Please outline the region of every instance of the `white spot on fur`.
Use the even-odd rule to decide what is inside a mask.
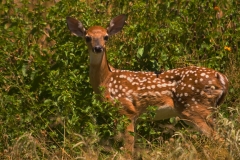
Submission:
[[[204,73],[199,74],[202,76],[203,76],[207,75]]]
[[[122,85],[119,85],[119,89],[121,90],[122,89]]]
[[[128,95],[132,93],[134,91],[132,90],[128,90],[126,93],[126,95]]]
[[[174,85],[170,83],[171,84],[168,84],[166,85],[170,87]]]
[[[166,86],[165,82],[163,85],[162,83],[162,87],[166,87]]]
[[[132,85],[139,85],[139,83],[137,82],[133,82]]]
[[[128,77],[127,79],[130,83],[134,80],[132,78]]]
[[[156,94],[153,92],[149,91],[148,93],[150,96],[154,96],[155,98]]]
[[[111,90],[111,92],[114,96],[115,95],[115,91],[113,90]]]
[[[119,78],[126,78],[126,75],[120,75]]]
[[[161,96],[160,92],[156,92],[156,94],[157,96]]]
[[[220,78],[221,83],[224,85],[226,84],[225,81],[224,77],[220,74],[218,74]]]
[[[161,94],[167,95],[172,97],[172,93],[169,91],[162,91]]]

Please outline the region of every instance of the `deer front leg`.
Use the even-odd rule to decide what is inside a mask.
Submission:
[[[133,157],[134,151],[134,147],[135,139],[134,135],[135,127],[135,121],[134,119],[130,119],[130,122],[125,131],[124,136],[124,149],[126,152],[126,158],[127,158],[131,159]]]
[[[133,104],[128,100],[124,98],[119,98],[119,102],[120,101],[123,108],[120,111],[120,113],[128,117],[130,121],[125,130],[124,137],[124,149],[126,153],[126,155],[125,157],[129,159],[133,159],[132,158],[134,154],[134,147],[135,139],[134,135],[135,129],[135,121],[138,115],[138,112]]]

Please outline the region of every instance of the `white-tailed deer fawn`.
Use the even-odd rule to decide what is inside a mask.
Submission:
[[[121,30],[125,23],[126,15],[119,15],[110,21],[109,25],[106,29],[100,26],[94,26],[86,30],[81,22],[71,17],[67,17],[67,24],[71,32],[80,37],[84,38],[87,44],[90,58],[90,82],[95,93],[100,93],[99,87],[105,87],[104,96],[110,101],[117,99],[123,107],[121,113],[127,116],[131,121],[124,135],[124,145],[125,149],[133,153],[134,147],[134,136],[128,132],[134,132],[134,128],[135,122],[139,115],[145,111],[148,106],[157,106],[155,120],[165,119],[171,117],[178,116],[194,126],[205,135],[209,137],[216,136],[213,119],[211,116],[215,108],[223,102],[228,90],[228,81],[226,76],[214,70],[206,68],[193,66],[169,70],[159,74],[152,72],[139,72],[115,69],[108,64],[106,56],[106,49],[105,47],[107,39]]]

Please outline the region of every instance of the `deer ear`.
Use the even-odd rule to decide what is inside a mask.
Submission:
[[[127,18],[128,17],[124,14],[123,14],[121,15],[120,15],[116,17],[111,20],[109,26],[107,28],[108,35],[111,35],[109,36],[113,35],[122,30],[123,27]]]
[[[71,17],[67,17],[66,19],[68,27],[71,32],[77,36],[82,37],[84,37],[86,33],[86,31],[81,22]]]

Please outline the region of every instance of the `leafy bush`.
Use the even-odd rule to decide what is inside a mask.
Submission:
[[[223,128],[226,124],[221,121],[222,131],[230,139],[233,157],[238,157],[239,135],[240,122],[239,117],[240,88],[239,75],[240,15],[240,6],[238,1],[222,0],[218,2],[212,1],[187,0],[183,1],[159,1],[155,0],[143,1],[118,1],[114,0],[104,1],[90,1],[85,2],[72,0],[68,1],[62,0],[58,2],[41,0],[30,2],[26,0],[17,1],[5,0],[0,7],[1,20],[0,49],[0,82],[1,86],[0,127],[0,155],[24,158],[35,157],[47,158],[53,155],[67,158],[80,156],[87,157],[105,157],[101,153],[101,139],[115,136],[117,132],[122,130],[128,121],[119,115],[116,107],[106,103],[100,103],[96,98],[89,83],[88,70],[89,66],[88,57],[84,41],[70,34],[66,26],[65,16],[75,16],[87,27],[94,25],[106,26],[114,16],[124,13],[128,15],[127,23],[122,32],[111,38],[107,45],[109,63],[120,69],[157,71],[190,65],[206,66],[221,71],[227,75],[231,83],[231,87],[226,102],[221,106],[222,119],[227,117],[233,126],[231,127],[232,133],[226,133]],[[138,127],[138,135],[146,138],[139,138],[139,143],[144,143],[144,139],[151,142],[164,133],[162,127],[155,123],[142,121]],[[37,152],[30,154],[22,149],[18,156],[16,150],[20,150],[21,144],[36,145]],[[163,124],[173,124],[172,120],[166,120]],[[149,114],[145,114],[142,118],[149,119]],[[98,148],[95,153],[90,152]]]

